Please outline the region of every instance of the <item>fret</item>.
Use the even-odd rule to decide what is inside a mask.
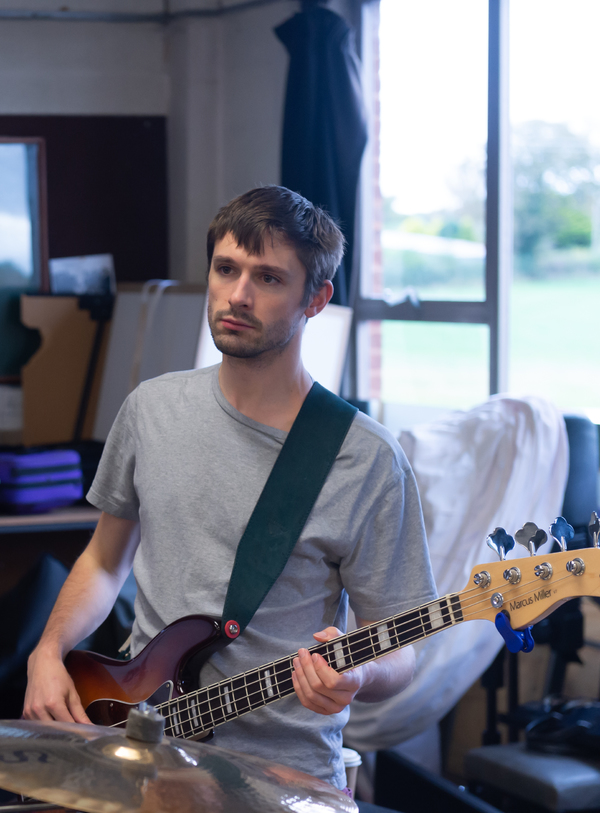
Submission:
[[[225,721],[225,714],[223,706],[220,688],[219,684],[214,684],[211,686],[207,687],[208,698],[211,710],[211,715],[215,725],[219,725]]]
[[[389,649],[392,650],[392,642],[390,632],[390,622],[382,622],[376,626],[377,638],[376,646],[378,651],[382,653]],[[391,630],[393,633],[393,624]]]
[[[460,599],[458,594],[453,594],[450,598],[450,602],[454,619],[454,623],[458,623],[464,620]]]
[[[174,731],[174,737],[180,737],[182,736],[179,718],[178,701],[174,700],[172,704],[173,707],[171,713],[172,727]]]
[[[421,616],[425,634],[429,635],[453,624],[446,599],[443,598],[421,609]]]
[[[270,700],[276,697],[276,689],[274,685],[274,675],[272,669],[267,669],[263,671],[264,688],[265,687],[267,698]]]
[[[200,717],[202,724],[203,730],[209,730],[215,727],[216,723],[213,711],[213,703],[209,695],[208,686],[198,692],[198,705]]]
[[[419,610],[413,610],[395,617],[392,622],[394,631],[393,636],[393,642],[395,649],[412,643],[423,637],[423,628]]]
[[[192,719],[192,710],[190,704],[191,695],[186,694],[179,700],[180,719],[184,737],[187,738],[191,737],[194,733],[194,727]]]
[[[237,711],[235,707],[235,701],[232,692],[232,688],[231,681],[226,681],[228,682],[220,684],[221,688],[222,707],[224,710],[225,719],[230,719],[233,717],[237,717]]]
[[[251,710],[250,702],[246,682],[244,674],[231,679],[231,693],[233,697],[237,716]]]
[[[174,736],[174,731],[173,726],[170,720],[170,711],[171,703],[167,703],[165,706],[157,707],[157,709],[161,715],[165,718],[165,726],[164,730],[166,736]]]
[[[347,636],[349,649],[349,661],[352,667],[356,666],[369,661],[373,658],[373,654],[370,631],[368,627],[363,627],[354,631]]]
[[[294,692],[292,677],[293,665],[293,659],[291,658],[290,658],[274,663],[274,671],[276,679],[276,683],[280,697],[286,696]]]
[[[191,693],[187,695],[188,701],[188,708],[190,712],[190,718],[191,724],[193,729],[198,729],[201,725],[199,713],[197,693]]]
[[[371,659],[376,657],[379,652],[380,651],[376,648],[377,644],[377,640],[373,637],[375,632],[374,627],[370,626],[369,629],[370,637]]]
[[[205,731],[214,728],[216,724],[212,712],[211,704],[209,700],[207,688],[203,688],[197,692],[197,698],[196,705],[197,707],[202,730]]]
[[[266,665],[266,664],[262,666],[259,673],[260,675],[259,682],[263,704],[268,703],[277,698],[277,697],[274,685],[274,675],[273,664]]]
[[[309,651],[311,655],[314,653],[321,655],[324,659],[329,667],[335,669],[335,654],[332,647],[332,642],[328,642],[318,646],[309,648]]]
[[[176,700],[176,706],[179,720],[179,724],[181,728],[181,732],[180,736],[185,738],[191,734],[191,727],[188,720],[187,699],[185,695]]]
[[[250,709],[255,709],[261,707],[264,703],[260,670],[254,670],[247,674],[248,679],[248,693],[250,705]]]
[[[334,664],[333,667],[338,671],[342,671],[347,665],[347,657],[344,648],[344,644],[342,640],[332,641],[330,645],[333,653]]]

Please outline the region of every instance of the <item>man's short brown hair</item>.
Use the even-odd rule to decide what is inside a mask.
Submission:
[[[250,255],[262,254],[265,238],[284,240],[293,247],[306,270],[305,300],[306,304],[323,285],[325,281],[333,278],[341,262],[344,250],[344,237],[331,216],[300,195],[280,186],[270,185],[250,190],[231,201],[219,210],[209,227],[207,238],[207,250],[209,270],[216,243],[230,233]]]

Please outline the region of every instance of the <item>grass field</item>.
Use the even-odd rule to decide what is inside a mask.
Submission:
[[[534,394],[546,397],[563,409],[600,408],[600,276],[547,280],[514,280],[511,307],[509,391],[515,394]],[[382,329],[382,400],[394,403],[417,403],[458,408],[467,408],[485,399],[488,391],[488,329],[480,325],[397,322],[385,322]]]

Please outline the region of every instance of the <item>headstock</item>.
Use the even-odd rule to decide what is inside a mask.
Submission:
[[[600,529],[594,530],[591,525],[599,520],[597,516],[590,521],[590,531],[596,547],[572,551],[566,550],[566,543],[572,539],[573,530],[563,518],[556,518],[550,529],[550,535],[559,542],[562,551],[536,556],[537,551],[548,538],[547,533],[532,523],[526,523],[515,535],[516,540],[529,551],[530,556],[506,561],[506,553],[514,548],[514,539],[503,529],[497,528],[485,541],[498,554],[500,561],[477,566],[473,569],[469,583],[459,595],[464,619],[476,618],[494,621],[497,614],[501,611],[508,616],[513,629],[522,629],[547,616],[557,605],[577,596],[600,596],[600,551],[596,542]]]

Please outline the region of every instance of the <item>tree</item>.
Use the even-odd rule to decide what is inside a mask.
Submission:
[[[513,141],[515,252],[531,260],[544,249],[563,249],[575,246],[590,246],[592,239],[592,214],[594,201],[600,190],[600,153],[585,136],[575,134],[564,124],[530,121],[513,129]]]

